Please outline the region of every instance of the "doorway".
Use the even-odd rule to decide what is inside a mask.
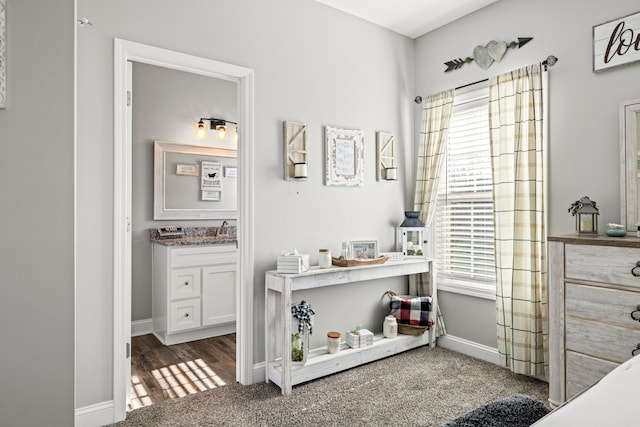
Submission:
[[[254,135],[253,122],[253,70],[204,58],[115,38],[114,43],[114,259],[114,343],[114,380],[113,385],[114,407],[114,421],[125,420],[127,394],[130,389],[131,319],[131,270],[132,154],[130,97],[132,86],[131,62],[138,62],[235,82],[238,87],[238,120],[239,124],[238,159],[238,240],[239,248],[236,301],[236,380],[242,384],[253,384],[253,339],[251,314],[253,305],[253,172],[252,168]]]

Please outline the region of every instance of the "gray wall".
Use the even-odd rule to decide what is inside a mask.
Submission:
[[[316,265],[318,248],[325,247],[338,251],[343,240],[378,239],[381,251],[393,249],[396,227],[409,203],[411,164],[413,93],[413,41],[309,0],[241,1],[191,1],[183,8],[168,0],[112,1],[78,0],[78,15],[88,17],[95,25],[81,29],[78,36],[78,174],[79,180],[77,234],[78,255],[77,292],[77,408],[112,399],[112,278],[113,117],[113,37],[118,37],[255,69],[255,274],[253,315],[255,335],[253,363],[264,361],[263,326],[264,272],[275,267],[275,259],[281,250],[294,247],[309,254]],[[336,188],[323,186],[323,127],[327,125],[363,129],[365,136],[365,186],[361,188]],[[299,121],[308,124],[309,164],[310,179],[304,183],[283,180],[282,120]],[[401,180],[391,183],[375,181],[375,131],[393,132],[399,143]],[[338,296],[329,291],[312,302],[317,313],[338,320],[341,313],[331,310],[331,301]],[[399,285],[394,281],[363,288],[374,296]],[[371,312],[363,308],[360,323],[374,325]],[[346,296],[362,296],[356,287],[345,288]],[[355,326],[349,318],[337,326],[342,330]]]
[[[0,422],[3,426],[72,426],[74,417],[74,91],[74,1],[22,0],[9,2],[7,8],[7,73],[8,107],[0,112],[0,194],[3,224],[0,269],[2,276],[0,290]]]
[[[586,195],[597,201],[600,212],[601,234],[607,222],[620,222],[619,194],[619,150],[618,109],[621,101],[640,97],[640,87],[636,84],[640,70],[640,62],[596,74],[592,73],[592,26],[637,12],[639,4],[632,0],[598,2],[541,0],[534,2],[523,0],[503,0],[420,38],[415,42],[415,93],[426,95],[476,81],[545,59],[553,53],[560,60],[550,71],[549,125],[550,129],[549,176],[550,183],[549,206],[549,234],[573,233],[575,219],[566,211],[571,201]],[[447,333],[495,347],[494,306],[483,300],[444,293],[440,295],[448,324]],[[474,64],[465,65],[461,69],[444,73],[444,62],[460,57],[473,56],[473,47],[495,39],[510,42],[518,37],[535,37],[532,41],[521,49],[509,49],[502,60],[484,71]],[[467,325],[475,325],[476,334],[470,336]],[[420,120],[416,110],[415,118],[416,133]]]
[[[143,0],[137,2],[78,0],[78,15],[88,17],[95,25],[82,28],[78,37],[78,111],[76,245],[76,407],[83,407],[112,399],[112,232],[113,170],[112,40],[115,36],[253,68],[256,72],[257,185],[255,318],[262,316],[262,273],[271,266],[279,249],[294,246],[314,254],[321,245],[335,249],[343,239],[378,237],[383,248],[390,248],[394,227],[411,198],[410,144],[418,126],[418,113],[411,100],[418,93],[424,95],[503,72],[556,54],[561,60],[551,73],[551,233],[572,232],[573,220],[566,212],[567,203],[586,193],[600,203],[602,223],[618,221],[618,155],[617,106],[621,100],[640,97],[634,82],[640,65],[635,64],[594,75],[591,71],[591,26],[638,11],[632,0],[604,2],[505,0],[420,39],[415,43],[307,0],[280,0],[267,3],[246,1],[189,2],[190,7],[176,8],[175,2]],[[2,286],[2,352],[0,413],[9,425],[71,425],[73,413],[74,314],[73,195],[73,1],[22,0],[11,3],[8,10],[9,108],[0,112],[0,140],[12,154],[2,157],[0,187],[7,226],[3,238],[12,245],[3,252],[1,270],[8,286]],[[358,190],[323,187],[321,135],[324,124],[365,129],[367,153],[374,153],[374,130],[392,131],[402,143],[401,182],[385,185],[375,183],[372,154],[366,157],[366,186]],[[304,184],[281,180],[280,121],[297,120],[310,124],[312,179]],[[521,50],[509,51],[504,60],[485,73],[471,65],[444,75],[442,62],[470,54],[477,43],[533,35],[535,39]],[[473,300],[458,307],[475,320]],[[257,333],[255,362],[262,360],[262,337]],[[27,172],[35,167],[46,176],[46,187],[39,175]],[[213,16],[226,16],[212,25]],[[344,221],[356,212],[358,220]],[[282,233],[282,223],[292,232]]]
[[[237,122],[237,88],[235,83],[185,72],[133,62],[133,102],[132,107],[133,121],[132,132],[133,154],[132,161],[133,197],[132,220],[132,321],[151,319],[151,245],[149,239],[149,229],[168,224],[188,226],[219,226],[222,221],[202,220],[153,221],[153,141],[158,140],[210,147],[233,149],[237,148],[231,137],[226,141],[218,141],[211,131],[205,141],[195,139],[194,127],[200,117],[215,117]]]

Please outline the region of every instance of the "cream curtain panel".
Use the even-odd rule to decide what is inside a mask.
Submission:
[[[436,200],[440,172],[444,160],[448,135],[448,131],[454,99],[454,90],[450,89],[427,97],[423,102],[423,111],[416,174],[416,183],[414,201],[414,210],[420,212],[421,221],[429,227],[431,223]],[[419,295],[432,294],[431,281],[434,277],[430,274],[414,275],[410,277],[409,287]],[[436,302],[436,335],[440,336],[446,333],[445,326],[439,308]]]
[[[548,325],[546,253],[546,238],[544,205],[543,98],[542,73],[540,64],[535,64],[490,79],[489,114],[492,166],[494,207],[496,272],[496,303],[498,346],[501,363],[515,373],[534,376],[545,375],[547,361],[545,356]]]

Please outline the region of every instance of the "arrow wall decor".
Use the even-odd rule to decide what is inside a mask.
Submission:
[[[533,40],[533,37],[518,37],[518,41],[512,41],[508,44],[503,41],[497,41],[493,40],[488,43],[485,46],[479,45],[474,48],[474,57],[458,58],[444,63],[447,67],[444,72],[448,72],[459,69],[465,64],[475,61],[478,66],[484,70],[488,69],[493,62],[499,62],[509,48],[513,49],[520,48],[532,40]]]

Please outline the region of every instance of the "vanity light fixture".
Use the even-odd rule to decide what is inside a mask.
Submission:
[[[223,141],[228,139],[229,134],[227,125],[230,124],[234,125],[234,142],[237,142],[237,123],[223,119],[216,118],[210,117],[212,118],[200,118],[199,122],[196,125],[195,130],[197,139],[205,139],[207,136],[207,128],[205,125],[204,121],[210,121],[209,129],[215,129],[216,137],[217,140]]]

